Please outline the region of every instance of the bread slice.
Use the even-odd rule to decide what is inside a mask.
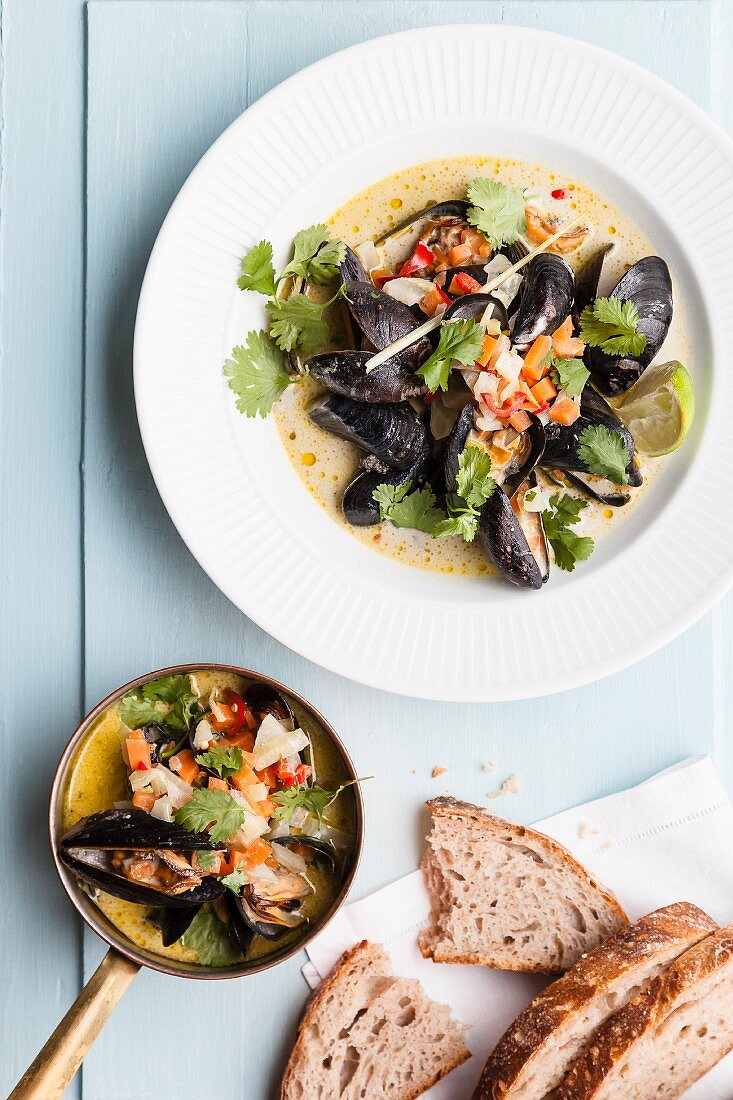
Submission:
[[[556,1094],[558,1100],[670,1100],[679,1097],[733,1048],[733,929],[732,925],[713,933],[679,957],[639,996],[616,1012],[599,1031],[588,1049],[576,1062]]]
[[[382,946],[362,941],[343,956],[333,973],[317,991],[302,1018],[281,1087],[281,1100],[354,1100],[365,1097],[388,1097],[392,1100],[413,1100],[439,1081],[470,1056],[464,1042],[464,1027],[453,1020],[449,1007],[430,1001],[417,980],[395,977]]]
[[[584,953],[629,922],[615,896],[600,886],[563,846],[546,836],[526,827],[511,824],[480,807],[448,797],[439,797],[427,803],[432,815],[432,828],[422,866],[431,901],[430,925],[419,936],[420,952],[438,962],[472,963],[508,970],[559,973],[573,965]]]
[[[682,901],[656,911],[618,932],[578,961],[567,973],[545,989],[520,1014],[501,1039],[487,1062],[473,1100],[541,1100],[561,1083],[574,1061],[590,1043],[598,1030],[611,1014],[641,992],[671,962],[717,928],[716,923],[694,905]]]

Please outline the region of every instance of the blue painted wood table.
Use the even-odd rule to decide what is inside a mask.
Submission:
[[[618,51],[665,77],[733,131],[728,74],[733,48],[733,8],[727,0],[325,0],[93,0],[2,0],[2,191],[0,418],[0,541],[3,794],[0,803],[2,965],[0,1090],[5,1096],[101,957],[103,945],[81,928],[53,873],[45,835],[45,801],[58,754],[82,711],[129,677],[168,663],[209,659],[249,664],[286,681],[320,707],[347,739],[358,768],[378,775],[365,789],[368,818],[365,857],[353,896],[360,896],[415,867],[420,848],[422,800],[443,789],[482,802],[489,785],[481,763],[496,760],[498,780],[518,774],[522,793],[506,796],[500,810],[526,821],[634,782],[692,752],[709,752],[733,792],[730,679],[733,603],[730,597],[675,643],[626,672],[568,695],[512,705],[439,705],[389,696],[326,673],[267,637],[225,600],[186,551],[157,497],[140,443],[132,398],[131,347],[136,301],[148,254],[165,211],[192,167],[218,133],[252,101],[298,68],[336,49],[378,34],[423,24],[467,20],[524,24],[574,35]],[[200,985],[143,972],[133,984],[68,1093],[89,1100],[258,1100],[272,1095],[305,990],[298,957],[269,973],[240,981]],[[439,781],[430,777],[436,763],[450,769]]]

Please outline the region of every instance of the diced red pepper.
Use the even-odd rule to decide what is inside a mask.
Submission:
[[[560,188],[551,191],[551,197],[556,200],[562,200],[566,198],[566,193],[564,189]]]
[[[485,393],[482,398],[491,413],[501,418],[508,418],[520,409],[525,400],[525,395],[521,393],[516,393],[513,398],[509,399],[502,404],[497,406],[490,395]]]
[[[482,289],[482,284],[465,272],[460,272],[451,280],[450,292],[454,294],[470,294],[479,293]]]
[[[277,779],[285,787],[289,788],[303,784],[310,775],[312,770],[309,765],[299,764],[292,770],[286,765],[285,761],[281,761],[276,773]]]
[[[413,275],[417,272],[431,266],[434,262],[434,256],[432,251],[423,241],[419,240],[412,255],[399,271],[397,277],[408,277]]]
[[[250,729],[252,726],[249,719],[253,717],[250,710],[239,695],[231,689],[226,689],[223,695],[224,702],[217,702],[218,715],[213,712],[209,718],[209,723],[214,730],[236,735],[246,723]]]

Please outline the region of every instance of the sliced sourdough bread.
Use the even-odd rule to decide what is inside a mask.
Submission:
[[[463,1039],[464,1028],[452,1019],[450,1009],[429,999],[418,981],[394,976],[386,954],[381,946],[363,940],[343,956],[333,973],[317,991],[302,1018],[281,1087],[281,1100],[357,1100],[364,1097],[388,1097],[392,1100],[413,1100],[439,1081],[470,1056]]]
[[[617,1011],[597,1033],[590,1047],[576,1062],[556,1094],[558,1100],[672,1100],[679,1097],[733,1048],[733,926],[728,926],[710,935],[679,957],[639,996]]]
[[[578,961],[567,973],[545,989],[520,1014],[501,1039],[487,1062],[475,1094],[475,1100],[542,1100],[563,1081],[573,1062],[588,1046],[601,1025],[619,1008],[641,992],[671,962],[717,928],[716,923],[693,904],[682,902],[658,910],[619,931]]]
[[[421,954],[438,962],[474,963],[501,969],[550,973],[562,972],[629,921],[614,895],[597,884],[570,852],[554,840],[529,828],[512,824],[481,808],[446,796],[428,802],[433,821],[422,866],[431,901],[430,925],[419,936]]]

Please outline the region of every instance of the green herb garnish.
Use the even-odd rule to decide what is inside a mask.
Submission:
[[[236,868],[233,872],[221,878],[221,882],[236,895],[240,894],[242,887],[247,883],[247,873]]]
[[[241,274],[236,283],[241,290],[250,290],[268,296],[274,296],[276,292],[276,273],[272,262],[273,258],[273,248],[270,242],[262,241],[250,250],[241,260]]]
[[[382,521],[387,521],[397,528],[409,528],[428,533],[432,533],[434,526],[443,517],[443,513],[435,505],[435,496],[432,490],[428,487],[410,492],[410,482],[406,481],[398,486],[381,484],[373,491],[372,496],[379,506]]]
[[[329,330],[328,324],[324,319],[324,311],[343,295],[343,286],[328,302],[320,303],[311,300],[301,293],[286,299],[275,299],[268,302],[266,308],[271,319],[270,334],[281,349],[289,352],[297,346],[306,354],[311,354],[324,346],[328,342]]]
[[[556,564],[563,570],[572,572],[577,561],[586,560],[594,550],[594,541],[591,537],[577,535],[571,528],[579,522],[581,511],[587,507],[587,503],[566,493],[553,495],[549,500],[550,507],[541,513],[546,536],[553,550]]]
[[[246,810],[236,802],[232,796],[221,790],[194,789],[193,796],[189,802],[173,811],[174,818],[179,825],[191,832],[202,832],[210,826],[210,834],[211,840],[218,843],[230,839],[243,824]]]
[[[298,380],[286,369],[286,358],[273,339],[267,332],[261,330],[249,332],[245,346],[237,346],[233,348],[230,359],[225,362],[224,371],[229,380],[229,387],[237,397],[236,403],[238,410],[248,417],[266,417],[275,403],[289,385]]]
[[[585,343],[600,348],[609,355],[638,357],[645,351],[647,339],[646,335],[637,331],[640,318],[638,309],[634,301],[622,301],[614,297],[596,298],[594,303],[583,310],[580,319],[581,329],[580,336]]]
[[[191,924],[181,937],[181,944],[186,948],[196,952],[200,963],[205,966],[223,967],[232,965],[240,960],[241,955],[234,947],[230,939],[225,926],[210,906],[206,905],[196,915]]]
[[[363,782],[365,779],[356,779],[341,785],[336,790],[326,790],[317,785],[309,786],[302,786],[276,791],[271,795],[271,800],[277,803],[277,807],[272,816],[274,820],[280,820],[289,823],[295,810],[301,807],[318,818],[319,826],[323,825],[323,815],[328,805],[333,802],[344,789],[356,783]]]
[[[438,345],[426,362],[416,371],[417,375],[422,377],[431,391],[435,393],[438,389],[447,390],[452,360],[467,366],[473,365],[481,352],[485,335],[484,330],[480,324],[471,320],[448,321],[441,326]]]
[[[340,239],[331,240],[328,228],[323,224],[318,224],[301,231],[295,236],[293,244],[294,253],[293,258],[283,271],[278,281],[295,276],[320,285],[329,284],[339,273],[339,266],[346,258],[346,246]]]
[[[628,480],[626,469],[631,457],[626,440],[622,436],[603,425],[589,425],[580,432],[579,437],[578,456],[590,473],[607,478],[615,484],[627,484]]]
[[[131,691],[123,696],[118,705],[118,713],[121,721],[132,730],[147,725],[156,724],[168,730],[176,732],[187,731],[194,719],[201,710],[198,698],[192,691],[190,677],[187,675],[160,677]]]
[[[564,388],[568,397],[575,398],[581,395],[589,377],[590,373],[585,366],[582,359],[574,358],[556,357],[552,363],[550,372],[553,383],[559,388]]]
[[[208,871],[212,869],[215,859],[215,854],[212,850],[196,850],[196,861],[199,868],[203,871]]]
[[[456,478],[458,492],[449,494],[446,499],[448,516],[437,524],[433,532],[436,537],[458,535],[468,542],[473,541],[477,532],[481,509],[496,488],[496,482],[490,477],[491,465],[490,456],[481,449],[470,445],[465,447],[458,460],[458,470]]]
[[[504,244],[512,244],[526,231],[525,206],[525,193],[523,189],[502,184],[498,181],[484,178],[477,178],[469,185],[468,198],[472,204],[467,211],[467,220],[485,235],[495,249]]]
[[[244,763],[242,751],[238,746],[229,746],[215,745],[214,747],[196,756],[196,762],[201,766],[217,772],[221,779],[225,779],[241,771]]]

